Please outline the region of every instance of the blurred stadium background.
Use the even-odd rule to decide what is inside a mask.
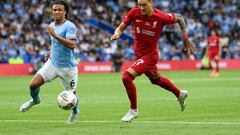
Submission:
[[[207,38],[211,29],[217,30],[221,38],[223,51],[222,55],[222,59],[235,59],[240,57],[240,5],[238,0],[155,0],[154,5],[166,12],[173,12],[182,14],[185,18],[187,24],[189,37],[199,46],[197,52],[189,58],[183,51],[181,35],[176,24],[166,27],[159,42],[160,60],[172,60],[195,59],[199,60],[203,57],[204,50],[207,44]],[[134,58],[133,50],[131,46],[132,35],[129,35],[130,27],[126,32],[126,38],[122,38],[122,40],[114,42],[110,42],[109,39],[113,28],[118,25],[126,12],[132,7],[136,6],[136,1],[130,0],[68,0],[71,6],[70,18],[69,19],[74,22],[79,29],[77,47],[75,50],[76,58],[80,61],[97,62],[95,61],[106,62],[112,60],[112,55],[116,52],[117,48],[121,48],[125,60],[133,60]],[[1,63],[8,63],[11,57],[15,58],[20,57],[24,63],[34,63],[38,57],[42,59],[49,47],[50,43],[48,34],[41,30],[41,24],[48,23],[53,19],[49,17],[51,12],[51,1],[43,0],[1,0],[0,5],[0,51]]]
[[[42,24],[51,22],[50,13],[51,13],[50,0],[0,0],[0,74],[5,76],[0,76],[0,135],[46,135],[62,134],[69,135],[75,133],[90,135],[113,134],[129,134],[171,135],[176,134],[185,135],[240,135],[240,119],[239,70],[222,70],[219,78],[208,78],[209,71],[183,71],[161,72],[168,77],[181,88],[186,88],[190,93],[188,100],[189,108],[183,113],[179,112],[178,104],[172,95],[150,84],[146,78],[142,77],[136,80],[139,98],[140,117],[131,124],[120,123],[120,119],[127,110],[128,106],[128,101],[122,86],[120,73],[105,74],[80,74],[78,86],[80,99],[80,107],[81,113],[77,123],[71,126],[63,124],[69,112],[60,111],[56,104],[56,97],[62,88],[58,79],[49,85],[45,85],[42,89],[41,95],[43,102],[37,107],[25,114],[18,111],[20,105],[28,98],[28,84],[32,76],[16,76],[20,74],[29,74],[29,68],[38,62],[41,67],[44,55],[50,46],[50,36],[41,29]],[[197,46],[197,52],[193,55],[188,55],[183,51],[181,35],[178,25],[166,26],[159,41],[160,62],[174,62],[181,66],[182,60],[195,61],[201,61],[205,51],[210,30],[215,29],[221,37],[222,53],[222,61],[233,61],[237,65],[235,69],[240,69],[240,0],[154,0],[154,6],[166,12],[175,12],[183,15],[187,24],[189,36]],[[110,42],[110,36],[114,29],[120,22],[127,10],[137,5],[135,0],[67,0],[71,6],[69,20],[73,21],[78,29],[78,37],[77,46],[75,50],[76,58],[80,63],[88,64],[98,62],[111,64],[114,60],[116,52],[120,53],[125,62],[134,60],[134,52],[131,45],[132,39],[130,26],[119,41]],[[102,66],[98,71],[110,71],[109,67]],[[94,71],[97,67],[91,67],[86,71]],[[179,68],[183,70],[188,67]],[[191,61],[188,65],[192,65]]]

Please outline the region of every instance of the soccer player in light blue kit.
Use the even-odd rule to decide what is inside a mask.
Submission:
[[[50,25],[46,25],[46,29],[47,29],[51,36],[51,50],[44,56],[49,59],[40,70],[36,74],[33,78],[30,84],[30,94],[32,99],[23,104],[20,108],[20,112],[24,112],[28,110],[33,106],[40,103],[39,90],[40,92],[40,86],[47,82],[51,81],[58,77],[62,80],[62,85],[63,83],[64,90],[68,90],[74,92],[76,95],[76,89],[78,78],[78,73],[77,64],[75,60],[73,49],[75,48],[76,44],[76,36],[77,30],[74,24],[68,20],[66,18],[69,10],[68,6],[64,1],[60,0],[55,0],[52,5],[54,22],[53,21]],[[78,103],[73,109],[68,119],[67,123],[73,123],[77,117],[79,112],[78,107]]]

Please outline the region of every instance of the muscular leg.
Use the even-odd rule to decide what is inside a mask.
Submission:
[[[67,69],[62,72],[58,72],[60,77],[62,81],[62,83],[64,90],[72,91],[77,97],[77,102],[75,106],[74,108],[73,106],[72,112],[71,112],[69,117],[68,118],[67,123],[70,124],[76,123],[75,122],[79,114],[79,97],[77,95],[77,89],[76,91],[78,80],[78,70],[76,66],[74,69],[70,68],[72,69]]]
[[[137,75],[137,71],[136,73],[132,68],[129,68],[128,70],[123,73],[122,80],[129,98],[131,104],[130,108],[133,109],[137,109],[137,99],[136,88],[133,82],[133,81]]]
[[[76,105],[72,110],[74,114],[78,114],[79,112],[78,113],[79,109],[78,111],[79,98],[76,93],[76,91],[72,92],[77,96],[77,104]]]
[[[160,76],[160,74],[158,74],[154,69],[153,72],[149,71],[144,74],[150,79],[151,83],[159,86],[165,89],[166,90],[171,91],[178,99],[181,109],[181,111],[184,111],[186,107],[186,105],[185,100],[188,95],[188,92],[186,90],[182,90],[180,91],[171,81],[164,77]]]
[[[219,77],[219,59],[217,58],[215,58],[214,61],[216,65],[215,70],[215,71],[212,77]]]
[[[218,74],[219,67],[218,64],[218,60],[216,60],[215,56],[216,58],[215,54],[210,54],[209,57],[209,59],[211,70],[210,76],[212,77],[216,77],[216,74]]]
[[[171,81],[166,78],[162,76],[160,76],[160,74],[156,72],[155,73],[153,72],[149,72],[151,71],[147,72],[144,74],[148,77],[152,84],[157,85],[165,89],[166,90],[170,91],[177,97],[179,97],[180,93],[180,91]]]
[[[21,112],[25,112],[27,111],[33,106],[40,103],[39,93],[40,89],[39,87],[43,84],[44,84],[44,80],[41,75],[37,73],[33,78],[31,82],[29,88],[30,86],[30,94],[32,98],[32,99],[28,101],[21,105],[20,110]]]
[[[215,59],[216,67],[216,72],[219,72],[219,60],[217,59]]]
[[[40,86],[44,84],[44,80],[42,76],[41,75],[37,73],[33,78],[31,82],[29,87],[30,89],[30,94],[33,99],[34,102],[39,102],[40,98],[39,97]]]
[[[68,124],[73,124],[77,118],[79,113],[78,107],[79,101],[78,95],[77,97],[77,102],[76,106],[72,109],[72,112],[69,117],[67,121]],[[76,92],[77,91],[73,92],[76,96]]]
[[[126,89],[126,91],[128,95],[129,101],[130,99],[130,105],[131,103],[130,109],[126,115],[121,119],[124,122],[129,122],[133,120],[133,119],[138,117],[137,103],[137,99],[136,88],[133,82],[133,81],[138,74],[137,73],[136,71],[131,68],[130,68],[123,74],[122,79],[123,83]]]

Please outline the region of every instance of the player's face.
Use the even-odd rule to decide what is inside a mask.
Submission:
[[[211,33],[212,36],[216,36],[216,32],[212,30]]]
[[[65,16],[66,12],[63,5],[55,4],[53,6],[53,14],[54,20],[58,21],[62,21],[60,20],[65,19]]]
[[[152,11],[152,0],[138,0],[138,6],[140,9],[142,14],[145,15],[151,15]]]

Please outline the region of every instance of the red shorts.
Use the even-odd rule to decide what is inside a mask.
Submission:
[[[208,57],[210,61],[215,60],[215,57],[218,56],[218,52],[210,52],[208,55]]]
[[[138,75],[140,75],[144,73],[148,76],[150,75],[154,75],[158,72],[157,65],[156,65],[158,61],[158,56],[152,55],[146,55],[142,57],[134,62],[134,63],[131,67],[132,69],[138,73]]]

